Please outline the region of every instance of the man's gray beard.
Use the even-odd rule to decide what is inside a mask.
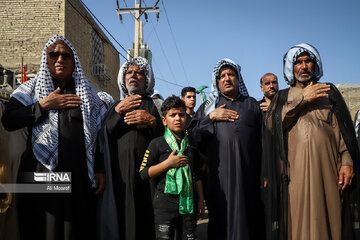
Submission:
[[[131,95],[138,94],[139,92],[139,88],[135,87],[131,88],[131,89],[127,87],[128,93]]]
[[[312,79],[313,75],[313,73],[310,73],[307,77],[297,76],[297,74],[295,74],[295,79],[300,82],[305,83],[303,82],[307,82]]]
[[[129,95],[138,94],[140,89],[139,87],[129,86],[127,86],[129,85],[125,83],[125,85]],[[129,79],[132,80],[136,81],[137,85],[138,84],[138,80],[134,79]]]

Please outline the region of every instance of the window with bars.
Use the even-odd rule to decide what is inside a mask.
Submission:
[[[95,31],[92,31],[92,49],[91,64],[92,74],[102,81],[108,78],[109,74],[107,68],[104,63],[104,43]]]

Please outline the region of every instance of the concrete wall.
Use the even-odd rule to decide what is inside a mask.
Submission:
[[[352,119],[353,121],[356,113],[360,108],[360,84],[337,84],[336,86],[342,94],[351,114]]]

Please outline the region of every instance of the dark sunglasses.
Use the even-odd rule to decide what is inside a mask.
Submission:
[[[68,60],[72,58],[74,56],[70,53],[66,52],[61,53],[59,52],[48,52],[48,54],[50,58],[50,59],[55,60],[57,60],[61,54],[61,57],[62,55],[63,60]]]

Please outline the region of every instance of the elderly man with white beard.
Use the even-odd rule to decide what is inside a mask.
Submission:
[[[264,150],[263,177],[266,181],[263,189],[266,208],[267,239],[306,239],[310,240],[327,239],[359,239],[359,177],[359,152],[349,111],[340,93],[332,83],[318,83],[323,74],[321,58],[316,48],[306,43],[301,43],[291,48],[284,56],[284,76],[290,88],[279,91],[273,99],[265,119],[266,128],[263,142]]]
[[[151,66],[145,58],[139,57],[131,60],[123,64],[119,72],[118,80],[118,84],[124,99],[112,105],[107,114],[102,131],[99,150],[104,157],[104,161],[107,183],[101,205],[101,235],[101,239],[126,239],[130,240],[141,239],[155,239],[154,218],[152,204],[152,190],[149,183],[141,180],[139,172],[143,157],[147,147],[151,140],[162,135],[164,130],[155,100],[150,97],[154,90],[154,78]]]

